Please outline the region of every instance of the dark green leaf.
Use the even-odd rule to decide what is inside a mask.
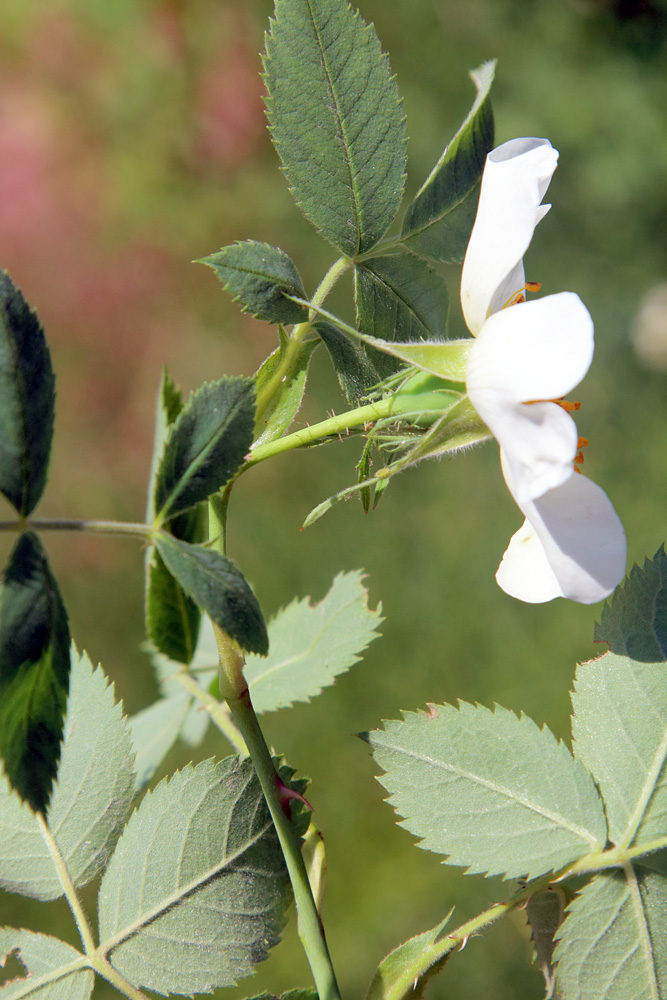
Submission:
[[[279,331],[280,345],[264,362],[254,376],[257,404],[254,433],[256,446],[279,438],[286,432],[299,410],[305,390],[308,368],[312,354],[319,342],[311,341],[293,344],[280,327]]]
[[[358,327],[363,333],[389,342],[396,341],[403,342],[444,339],[447,333],[448,293],[444,278],[421,259],[411,254],[402,253],[373,258],[355,267],[355,297]],[[383,379],[398,369],[400,362],[385,353],[373,351],[371,359]]]
[[[442,262],[462,263],[476,214],[481,179],[487,154],[494,146],[494,125],[489,94],[496,64],[489,61],[471,74],[478,91],[476,99],[464,123],[444,151],[440,159],[408,208],[402,230],[402,242],[415,252]]]
[[[181,413],[184,406],[181,392],[169,375],[165,366],[163,370],[156,401],[154,439],[148,493],[146,520],[151,519],[154,515],[154,496],[156,479],[164,451],[166,440],[171,427]]]
[[[66,610],[38,537],[31,532],[21,535],[12,552],[0,594],[0,754],[4,760],[5,771],[12,786],[35,811],[46,811],[60,756],[64,717],[69,686],[70,654],[70,638]]]
[[[188,664],[194,654],[199,630],[201,614],[197,605],[181,586],[165,565],[159,553],[154,547],[149,552],[147,567],[147,580],[145,604],[145,616],[147,636],[157,650],[177,662]]]
[[[289,884],[276,833],[250,760],[227,759],[218,763],[210,761],[186,768],[148,793],[128,822],[101,883],[99,913],[100,938],[113,966],[136,986],[142,985],[159,992],[186,994],[209,992],[217,986],[230,986],[253,971],[279,939],[289,895]]]
[[[277,0],[266,44],[267,113],[273,139],[295,199],[307,217],[328,240],[351,257],[372,248],[391,225],[401,201],[404,183],[406,144],[404,119],[397,87],[372,25],[367,25],[345,0]]]
[[[544,977],[547,997],[553,997],[555,979],[555,972],[553,956],[555,945],[555,935],[563,920],[566,905],[572,900],[573,893],[564,886],[554,885],[543,891],[539,891],[529,898],[526,904],[526,915],[531,931],[535,952],[535,957]]]
[[[225,377],[216,382],[205,384],[193,394],[173,425],[167,438],[155,482],[155,512],[157,520],[161,522],[197,504],[221,488],[238,470],[252,443],[255,404],[253,384],[250,380],[238,377]]]
[[[645,663],[661,663],[667,661],[667,556],[663,545],[652,560],[647,559],[641,569],[635,565],[621,588],[617,588],[610,601],[603,609],[600,624],[595,627],[595,640],[608,642],[611,652]]]
[[[248,240],[222,248],[216,253],[207,256],[198,261],[211,267],[225,288],[244,311],[259,319],[274,323],[292,324],[307,319],[307,309],[285,298],[285,294],[305,298],[306,294],[296,268],[289,256],[279,248],[264,243]]]
[[[15,287],[6,272],[0,270],[0,490],[21,515],[28,516],[40,500],[46,484],[54,421],[55,383],[48,346],[36,315],[28,305],[19,289]]]
[[[268,650],[268,638],[265,623],[257,600],[242,574],[228,559],[212,549],[185,543],[161,531],[155,537],[155,545],[168,569],[203,611],[246,651],[265,655]]]
[[[354,341],[332,324],[325,321],[318,321],[315,325],[316,330],[329,352],[341,387],[349,403],[357,405],[370,389],[381,380],[381,376],[361,344]]]

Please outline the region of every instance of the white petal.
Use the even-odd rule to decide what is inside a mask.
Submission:
[[[488,154],[484,171],[477,214],[463,266],[461,286],[461,300],[466,323],[473,334],[477,336],[489,315],[502,308],[524,284],[522,259],[530,243],[536,225],[549,207],[540,205],[557,164],[558,154],[546,139],[522,138],[505,143]]]
[[[498,583],[508,594],[532,603],[540,603],[561,596],[586,604],[594,603],[608,597],[624,576],[626,560],[626,541],[623,527],[610,501],[602,489],[582,475],[573,474],[567,481],[532,503],[519,505],[526,517],[526,524],[512,539],[499,568],[497,576]]]
[[[489,318],[482,332],[471,347],[467,372],[467,389],[472,404],[500,444],[510,471],[513,493],[519,503],[531,501],[570,478],[579,435],[573,420],[559,405],[549,401],[566,395],[581,381],[591,362],[593,353],[593,325],[589,312],[574,293],[562,293],[511,307]]]

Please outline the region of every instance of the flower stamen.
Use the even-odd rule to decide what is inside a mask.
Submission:
[[[502,308],[504,309],[516,304],[523,303],[527,300],[524,294],[525,291],[534,292],[540,291],[541,286],[541,282],[537,282],[527,281],[525,285],[512,295]]]

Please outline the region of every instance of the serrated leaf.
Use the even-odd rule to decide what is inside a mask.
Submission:
[[[218,763],[210,761],[183,769],[148,793],[129,821],[101,883],[99,898],[100,938],[113,966],[133,983],[162,993],[189,994],[232,985],[251,972],[278,940],[288,896],[288,880],[275,832],[250,760],[227,759]]]
[[[281,328],[279,332],[280,343],[278,348],[266,359],[254,376],[257,404],[254,434],[256,446],[279,438],[288,430],[299,410],[305,390],[308,368],[312,354],[317,345],[317,341],[301,342],[296,345],[292,343]]]
[[[49,807],[48,822],[75,888],[81,887],[91,880],[105,864],[114,847],[130,808],[134,787],[133,768],[134,762],[129,733],[122,715],[122,706],[114,700],[114,691],[99,666],[94,670],[86,654],[72,650],[71,687],[60,764]],[[31,811],[10,789],[6,780],[0,775],[0,885],[5,889],[43,900],[52,900],[61,896],[63,891],[51,854]]]
[[[401,239],[411,250],[441,262],[462,263],[476,215],[481,179],[487,154],[494,146],[494,124],[489,95],[495,68],[495,62],[487,62],[470,74],[477,88],[477,95],[470,112],[459,130],[444,151],[438,162],[408,208],[403,225]]]
[[[368,607],[368,594],[362,584],[363,572],[358,571],[337,575],[325,599],[313,606],[308,598],[292,602],[269,623],[270,654],[267,658],[249,657],[244,672],[248,682],[255,711],[259,713],[286,707],[298,701],[309,701],[335,682],[336,677],[358,662],[369,643],[378,636],[377,629],[381,621],[381,608],[371,611]]]
[[[186,664],[191,661],[195,649],[200,625],[201,613],[198,606],[184,590],[167,568],[159,552],[152,547],[147,556],[146,574],[145,619],[147,636],[156,649],[173,660]]]
[[[596,876],[581,892],[569,907],[567,916],[558,934],[559,939],[555,953],[558,996],[563,1000],[637,1000],[641,998],[657,1000],[667,994],[667,879],[659,875],[637,872],[628,865],[623,872],[609,872]]]
[[[170,428],[180,414],[184,406],[181,392],[164,367],[156,399],[154,437],[147,501],[147,521],[153,517],[155,506],[154,492],[157,474],[164,451],[166,441]]]
[[[667,672],[664,665],[641,663],[608,652],[601,659],[578,665],[573,696],[573,748],[575,755],[592,774],[604,798],[609,827],[609,838],[615,844],[643,846],[664,835],[667,828]]]
[[[196,505],[221,488],[238,470],[251,445],[254,422],[254,388],[250,380],[238,377],[225,377],[216,382],[205,384],[193,393],[168,434],[155,482],[155,514],[159,523]]]
[[[595,640],[607,642],[612,652],[646,663],[664,663],[667,659],[667,556],[663,545],[652,560],[647,559],[641,569],[635,564],[623,586],[616,589],[610,602],[605,605],[602,611],[600,624],[595,626]]]
[[[376,244],[394,220],[401,201],[405,178],[406,142],[404,118],[397,87],[372,25],[367,25],[345,0],[277,0],[270,30],[266,38],[265,74],[268,94],[266,104],[271,133],[291,189],[304,214],[329,241],[350,257],[368,250]]]
[[[292,324],[307,320],[307,310],[286,298],[285,294],[305,298],[306,294],[296,267],[288,255],[279,248],[252,240],[248,240],[224,247],[219,251],[197,261],[211,267],[223,286],[244,311],[259,319],[274,323]]]
[[[135,791],[138,792],[148,784],[167,754],[178,738],[190,710],[190,700],[187,696],[182,698],[173,697],[159,699],[127,720],[135,754]]]
[[[268,651],[268,638],[264,621],[257,599],[242,574],[228,559],[212,549],[185,543],[161,531],[155,535],[154,542],[169,571],[174,575],[187,594],[233,639],[245,650],[263,655]]]
[[[429,980],[441,969],[450,949],[442,944],[442,934],[452,915],[453,909],[437,926],[408,940],[389,953],[380,964],[372,980],[366,995],[366,1000],[417,1000],[422,997]]]
[[[0,593],[0,752],[10,784],[35,811],[46,811],[58,765],[69,683],[70,655],[70,637],[66,611],[57,585],[38,537],[31,531],[20,536],[12,551]]]
[[[423,260],[411,254],[404,253],[375,257],[355,266],[355,300],[358,326],[361,331],[382,340],[405,342],[446,338],[449,300],[446,281]],[[394,359],[382,352],[373,352],[372,361],[382,377],[386,377],[399,367]]]
[[[401,825],[421,838],[421,848],[446,855],[446,863],[468,867],[468,872],[531,878],[558,869],[604,846],[607,837],[603,808],[591,777],[546,728],[540,730],[532,720],[496,706],[494,713],[483,707],[460,703],[458,710],[452,706],[431,706],[429,713],[406,713],[403,721],[384,722],[384,729],[366,735],[375,759],[385,773],[379,780],[391,794],[389,802],[403,818]]]
[[[325,321],[318,321],[314,326],[330,356],[340,385],[348,402],[356,406],[374,385],[381,381],[381,376],[361,344],[352,340],[334,325]]]
[[[0,968],[8,956],[14,955],[25,971],[0,987],[0,999],[9,1000],[14,997],[28,998],[32,1000],[89,1000],[94,984],[94,974],[83,955],[67,944],[53,937],[21,929],[2,927],[0,931]]]
[[[46,339],[37,317],[7,274],[0,270],[0,490],[22,516],[29,516],[41,498],[46,484],[54,426],[55,380]]]

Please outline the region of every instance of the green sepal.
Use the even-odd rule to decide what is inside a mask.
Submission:
[[[279,326],[279,346],[267,357],[254,376],[257,404],[254,428],[255,446],[280,438],[288,429],[299,411],[305,390],[310,359],[318,344],[316,340],[301,342],[295,346],[283,329]]]
[[[230,560],[213,549],[186,543],[164,532],[157,532],[154,537],[154,543],[168,570],[203,611],[246,651],[265,655],[268,651],[268,637],[265,623],[257,600],[245,578]]]
[[[249,450],[252,442],[255,412],[255,396],[252,381],[241,377],[225,377],[215,382],[204,384],[192,395],[172,426],[166,438],[164,450],[155,479],[154,504],[156,520],[159,524],[204,500],[223,487],[238,470]]]
[[[355,301],[358,327],[362,332],[383,340],[405,342],[446,338],[449,300],[446,281],[422,259],[412,254],[399,253],[371,258],[355,266]],[[382,379],[400,367],[388,354],[372,351],[371,358]]]
[[[350,257],[373,248],[391,224],[400,206],[404,186],[406,154],[405,122],[397,86],[372,24],[368,26],[345,0],[277,0],[266,43],[265,70],[269,127],[292,193],[307,218],[331,243]]]
[[[36,315],[6,272],[0,270],[0,490],[21,516],[27,517],[35,508],[42,496],[46,483],[54,428],[55,380],[49,351],[43,331]]]
[[[462,263],[476,215],[481,180],[486,158],[494,143],[494,123],[489,94],[495,70],[495,61],[490,61],[470,73],[477,88],[477,95],[469,114],[408,208],[402,228],[401,241],[413,251],[435,260],[450,263]]]
[[[258,319],[273,323],[294,324],[307,319],[307,310],[286,298],[284,294],[307,297],[302,282],[292,259],[281,249],[262,242],[248,240],[230,245],[197,261],[211,267],[225,289],[242,309]]]
[[[5,571],[0,597],[0,750],[6,774],[13,788],[35,811],[46,812],[60,756],[64,717],[69,687],[70,657],[70,636],[66,610],[38,536],[28,531],[16,543]]]
[[[454,911],[450,910],[447,916],[435,927],[404,942],[387,955],[380,964],[370,984],[365,1000],[420,1000],[430,979],[441,970],[453,946],[445,941],[443,946],[443,933]]]

